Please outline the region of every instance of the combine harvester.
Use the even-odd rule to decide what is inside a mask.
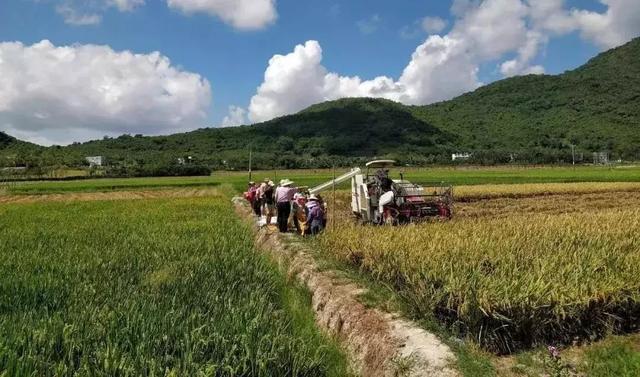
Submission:
[[[367,162],[365,174],[360,168],[355,168],[344,175],[308,190],[310,194],[317,194],[345,181],[351,179],[352,200],[351,204],[354,215],[359,219],[362,224],[399,225],[417,222],[432,218],[450,219],[452,217],[453,189],[451,185],[442,183],[425,186],[412,183],[404,179],[403,174],[400,174],[400,179],[390,179],[389,170],[396,162],[392,160],[377,160]]]

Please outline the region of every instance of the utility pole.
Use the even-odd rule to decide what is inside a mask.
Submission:
[[[572,164],[575,165],[575,145],[573,144],[569,145],[571,146],[572,154]]]
[[[252,145],[250,145],[249,158],[249,169],[248,174],[249,172],[249,181],[252,181]]]

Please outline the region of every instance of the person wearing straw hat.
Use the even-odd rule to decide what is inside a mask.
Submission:
[[[257,190],[257,196],[259,201],[259,205],[261,214],[266,214],[265,211],[265,201],[264,194],[266,190],[268,187],[268,183],[270,180],[269,178],[265,178],[261,184],[259,186]]]
[[[306,214],[305,206],[307,199],[305,194],[299,192],[294,195],[292,203],[293,221],[297,233],[304,236],[305,232]]]
[[[309,226],[310,234],[315,235],[319,234],[324,228],[325,221],[325,217],[323,205],[320,203],[319,198],[315,195],[311,195],[308,199],[305,209],[307,214],[307,223]]]
[[[259,210],[256,209],[257,195],[257,188],[254,181],[249,181],[247,190],[244,194],[245,199],[250,203],[251,207],[255,214],[259,216]]]
[[[277,219],[279,231],[283,233],[288,231],[288,221],[291,211],[291,202],[295,194],[299,189],[292,187],[294,182],[288,179],[284,179],[280,182],[280,186],[275,191],[275,197],[277,212]]]
[[[275,212],[275,185],[273,181],[269,181],[267,184],[267,188],[265,189],[263,194],[264,200],[265,205],[266,225],[271,225],[271,220]]]

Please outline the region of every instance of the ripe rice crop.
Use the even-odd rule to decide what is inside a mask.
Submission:
[[[253,238],[247,226],[236,217],[227,198],[216,194],[205,198],[197,198],[18,204],[0,205],[0,376],[305,376],[344,375],[342,355],[313,326],[312,314],[302,310],[301,296],[289,288],[277,269],[253,249]]]
[[[338,225],[319,239],[323,250],[339,260],[352,264],[375,279],[390,285],[405,299],[415,316],[429,318],[434,316],[463,333],[472,336],[485,348],[502,354],[541,343],[570,342],[576,337],[586,339],[600,336],[609,331],[620,332],[636,330],[640,316],[640,206],[626,206],[622,197],[618,207],[581,213],[556,214],[514,213],[497,218],[487,217],[459,218],[446,222],[433,222],[397,227],[359,226],[347,216],[338,216]],[[347,205],[348,194],[342,194],[339,204],[344,212]]]
[[[579,183],[540,183],[518,184],[476,185],[455,187],[456,200],[467,201],[482,199],[501,198],[507,197],[516,198],[534,196],[566,194],[577,194],[611,192],[635,192],[640,191],[640,182],[583,182]]]

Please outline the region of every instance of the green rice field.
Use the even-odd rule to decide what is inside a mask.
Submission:
[[[307,297],[300,289],[290,286],[274,265],[254,250],[252,234],[247,225],[234,215],[228,196],[219,192],[208,197],[198,198],[11,204],[0,207],[0,376],[342,376],[346,374],[344,357],[340,349],[315,328]]]

